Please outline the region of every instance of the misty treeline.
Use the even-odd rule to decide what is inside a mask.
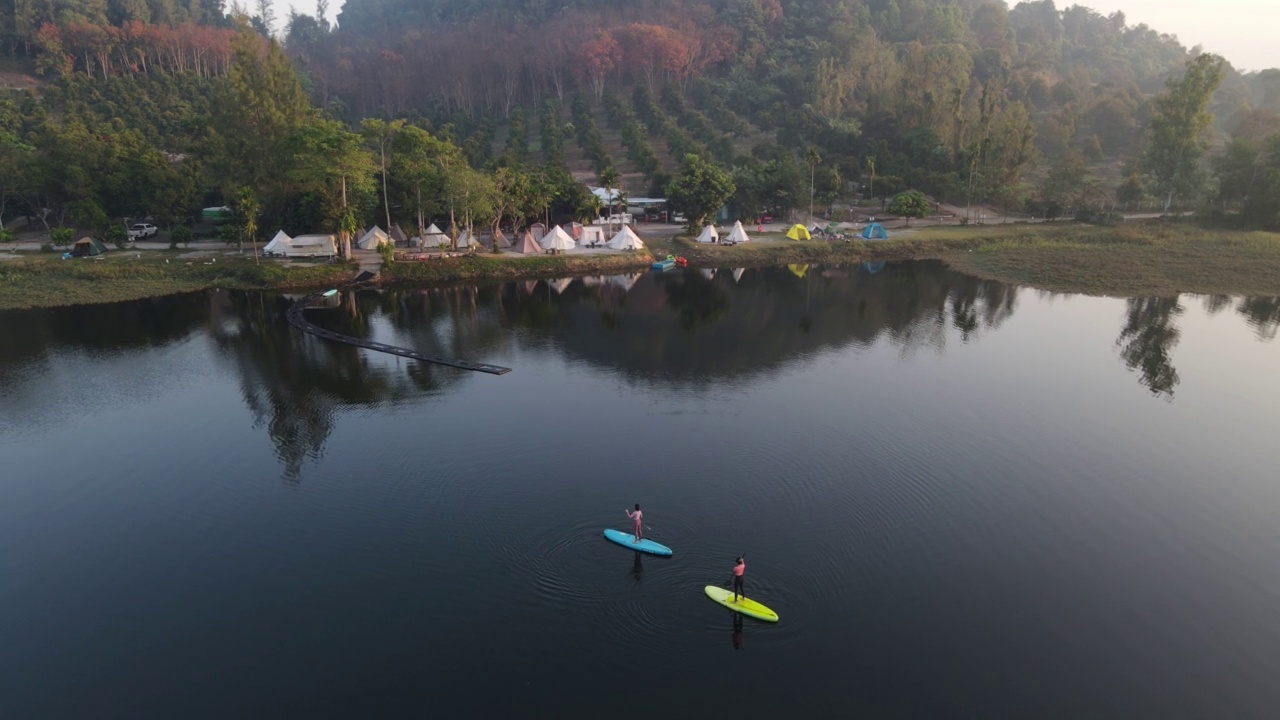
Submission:
[[[1050,0],[1013,5],[979,0],[427,0],[349,0],[331,27],[322,1],[315,13],[272,18],[269,3],[252,6],[251,28],[278,36],[316,116],[336,122],[371,152],[365,120],[399,121],[449,146],[468,171],[492,180],[497,170],[558,185],[559,212],[586,215],[591,201],[567,190],[569,169],[611,178],[616,172],[632,193],[663,192],[687,153],[719,166],[733,180],[730,206],[741,216],[816,207],[829,213],[855,201],[883,201],[914,188],[943,202],[1046,217],[1102,218],[1124,210],[1202,210],[1253,226],[1280,227],[1280,69],[1245,74],[1146,26],[1076,6],[1060,9]],[[14,101],[34,157],[45,156],[28,127],[99,119],[146,142],[152,159],[181,155],[193,198],[231,202],[246,187],[256,191],[276,223],[337,222],[338,214],[279,189],[255,188],[261,177],[235,177],[217,143],[219,114],[256,113],[252,104],[230,110],[214,99],[231,81],[236,35],[221,3],[204,0],[17,0],[0,8],[4,50],[50,79],[43,111],[33,99]],[[362,224],[383,204],[381,215],[421,215],[408,204],[377,196],[385,158],[394,166],[402,149],[385,139],[378,144],[376,179],[353,185]],[[135,203],[99,203],[107,216],[152,211]],[[520,213],[549,215],[545,189]],[[157,118],[129,112],[132,103],[154,104]]]

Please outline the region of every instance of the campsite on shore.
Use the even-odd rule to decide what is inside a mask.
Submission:
[[[566,276],[603,272],[646,269],[656,256],[680,255],[695,267],[758,267],[800,263],[849,263],[870,260],[939,259],[966,273],[1047,290],[1105,295],[1165,295],[1187,292],[1239,295],[1280,295],[1280,237],[1277,233],[1211,230],[1188,224],[1145,221],[1106,227],[1069,223],[894,229],[886,240],[787,239],[785,227],[770,226],[760,233],[747,231],[749,241],[732,244],[700,242],[690,235],[646,236],[639,248],[571,248],[556,254],[538,251],[420,253],[411,248],[393,250],[388,263],[374,250],[360,249],[352,261],[254,256],[253,249],[206,242],[172,250],[162,243],[139,243],[130,250],[106,250],[92,256],[67,260],[48,253],[22,253],[0,262],[0,309],[48,307],[120,301],[218,288],[294,290],[311,289],[346,282],[370,262],[378,268],[379,284],[443,285],[458,282]]]

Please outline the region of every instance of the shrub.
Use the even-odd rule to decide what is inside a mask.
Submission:
[[[103,234],[103,240],[115,245],[117,249],[124,249],[129,241],[127,230],[122,226],[118,224],[113,224],[108,226]]]
[[[74,229],[67,227],[58,227],[51,230],[50,237],[53,246],[64,247],[69,246],[74,238]]]
[[[181,243],[188,248],[193,235],[193,231],[189,226],[181,225],[174,228],[171,235],[171,240],[170,247],[176,249],[178,243]]]

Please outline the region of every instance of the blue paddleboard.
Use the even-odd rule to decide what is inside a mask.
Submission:
[[[622,532],[611,528],[604,530],[603,534],[605,538],[617,544],[633,550],[659,556],[672,556],[672,549],[646,538],[642,538],[637,542],[633,534]]]

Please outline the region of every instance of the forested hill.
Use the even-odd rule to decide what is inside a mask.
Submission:
[[[499,138],[514,109],[586,93],[598,104],[611,91],[638,113],[666,167],[685,149],[703,150],[725,165],[764,140],[767,146],[756,156],[771,157],[774,142],[797,157],[818,149],[827,196],[842,181],[867,177],[873,157],[885,193],[916,186],[936,196],[958,199],[975,162],[982,199],[1011,207],[1028,200],[1028,172],[1040,177],[1065,158],[1068,176],[1085,164],[1111,189],[1120,178],[1133,175],[1152,100],[1197,52],[1145,25],[1130,25],[1121,13],[1105,16],[1080,5],[1059,9],[1052,0],[1007,5],[996,0],[390,0],[348,0],[341,9],[339,31],[322,37],[300,35],[289,43],[324,103],[338,100],[352,116],[424,113],[453,119],[454,127]],[[1280,112],[1280,70],[1242,76],[1228,66],[1211,105],[1218,144],[1241,126],[1259,123],[1259,111]],[[658,112],[644,112],[650,101],[633,93],[636,88],[657,102]],[[645,170],[642,150],[624,165]]]
[[[1094,216],[1137,203],[1247,216],[1252,224],[1280,227],[1280,70],[1243,74],[1157,30],[1075,5],[1061,10],[1050,0],[1007,5],[999,0],[346,0],[335,27],[324,21],[328,0],[318,0],[315,13],[273,18],[269,1],[257,0],[241,23],[228,17],[221,0],[15,0],[0,4],[0,66],[39,74],[45,87],[0,104],[0,156],[24,159],[25,172],[0,179],[0,217],[36,213],[47,223],[103,224],[110,218],[151,215],[179,221],[184,209],[253,197],[265,221],[299,229],[371,222],[382,185],[383,221],[395,220],[386,192],[402,192],[401,208],[418,207],[414,223],[483,194],[449,184],[478,183],[496,189],[489,210],[471,209],[468,218],[491,215],[521,187],[541,187],[514,201],[507,218],[554,214],[586,216],[594,210],[571,177],[621,185],[632,194],[671,195],[682,163],[691,178],[722,172],[732,214],[742,217],[815,208],[837,216],[851,206],[921,191],[940,201],[1046,216]],[[436,167],[411,153],[450,158],[429,198],[390,173],[335,210],[325,176],[340,145],[362,169],[376,153],[379,166]],[[118,180],[148,177],[126,193]]]

